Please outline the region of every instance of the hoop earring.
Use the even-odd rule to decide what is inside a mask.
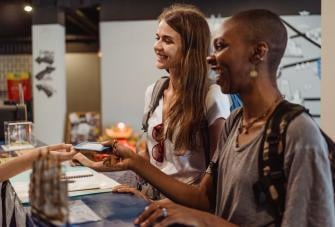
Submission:
[[[250,70],[250,74],[249,74],[251,78],[255,78],[258,77],[258,73],[255,66],[252,67],[254,68]]]

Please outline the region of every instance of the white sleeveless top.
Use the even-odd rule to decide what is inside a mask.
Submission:
[[[182,182],[191,184],[199,180],[199,179],[206,170],[205,161],[205,152],[203,146],[199,146],[196,150],[191,151],[189,150],[182,156],[175,155],[172,142],[167,139],[164,143],[164,158],[163,162],[159,162],[154,159],[152,155],[152,148],[158,143],[153,139],[152,134],[153,128],[157,125],[162,123],[163,105],[163,96],[160,100],[158,105],[148,120],[147,145],[151,163],[167,175],[170,175]],[[221,92],[220,86],[216,84],[212,84],[208,92],[206,99],[207,112],[206,117],[209,126],[213,124],[217,118],[222,118],[226,119],[230,113],[230,106],[229,97]],[[154,83],[147,88],[145,95],[145,106],[144,113],[148,110],[153,90]],[[197,140],[202,139],[198,134]]]

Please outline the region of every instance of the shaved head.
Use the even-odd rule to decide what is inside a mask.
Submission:
[[[236,14],[229,19],[230,20],[236,23],[240,26],[242,26],[242,30],[244,33],[245,40],[250,42],[255,43],[262,41],[266,42],[269,46],[268,59],[268,67],[271,73],[276,71],[284,54],[287,43],[287,31],[279,16],[272,12],[268,10],[260,9],[255,9],[241,12]]]

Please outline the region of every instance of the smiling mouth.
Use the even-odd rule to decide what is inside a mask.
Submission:
[[[163,61],[167,59],[168,57],[165,55],[161,54],[157,52],[156,51],[156,56],[158,61]]]
[[[213,70],[217,76],[221,76],[222,75],[224,71],[221,67],[217,66],[213,66],[212,68],[211,66],[211,70]]]
[[[225,68],[221,67],[222,66],[214,65],[216,66],[212,66],[211,69],[212,70],[214,71],[216,75],[215,79],[217,84],[221,85],[222,84],[224,83],[227,78],[226,75],[227,72],[226,72]]]
[[[165,56],[157,56],[157,60],[159,61],[163,61],[167,59],[167,57]]]

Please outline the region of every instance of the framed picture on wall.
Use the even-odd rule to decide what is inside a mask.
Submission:
[[[66,137],[65,140],[67,143],[76,144],[87,141],[97,141],[99,137],[101,134],[101,120],[100,113],[98,112],[73,112],[68,114],[67,123]]]

